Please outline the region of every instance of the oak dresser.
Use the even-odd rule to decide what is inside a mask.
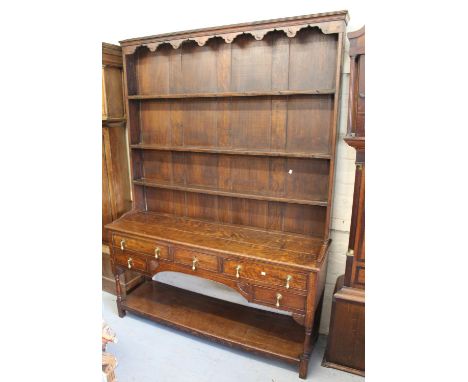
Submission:
[[[121,317],[129,312],[214,341],[299,365],[300,378],[306,378],[311,350],[317,333],[325,281],[333,190],[344,37],[348,16],[347,11],[341,11],[158,35],[122,41],[133,197],[132,210],[105,227],[111,232],[111,259],[115,277],[118,312]],[[268,311],[216,299],[152,280],[153,275],[164,271],[180,272],[221,283],[237,291],[247,300],[276,310]],[[147,281],[125,296],[121,292],[120,275],[128,268],[143,275]]]

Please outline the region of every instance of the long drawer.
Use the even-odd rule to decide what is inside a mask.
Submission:
[[[307,277],[306,273],[302,273],[285,269],[279,266],[242,260],[234,259],[225,259],[223,263],[223,272],[228,275],[241,279],[254,280],[269,285],[283,286],[286,289],[290,289],[306,290],[307,284]]]
[[[187,266],[191,267],[193,271],[200,269],[217,272],[218,270],[218,257],[214,255],[206,254],[204,253],[183,248],[176,248],[174,251],[174,262]]]
[[[126,249],[134,251],[139,252],[165,260],[170,260],[170,253],[169,248],[167,245],[154,241],[133,238],[121,235],[115,234],[113,237],[113,243],[114,247],[124,250]]]
[[[253,289],[253,301],[259,303],[272,306],[278,309],[304,311],[306,304],[306,296],[294,294],[283,290],[273,289],[265,287],[255,286]]]
[[[145,257],[133,253],[123,252],[121,253],[118,252],[114,254],[115,260],[118,265],[126,267],[126,268],[140,271],[145,272],[147,271],[147,261]]]

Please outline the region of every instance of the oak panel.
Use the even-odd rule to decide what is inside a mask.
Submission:
[[[272,38],[270,33],[265,38],[259,41],[255,40],[253,36],[249,35],[244,35],[240,36],[232,43],[231,76],[231,90],[236,91],[271,90],[271,73],[272,51]]]
[[[299,31],[295,38],[290,40],[290,48],[289,89],[327,88],[331,88],[335,87],[336,64],[337,58],[337,34],[323,34],[316,28],[308,28]]]
[[[171,102],[159,101],[157,102],[142,102],[140,108],[140,118],[141,140],[143,142],[154,144],[169,145],[171,144]]]
[[[298,96],[294,97],[289,97],[287,121],[287,139],[286,150],[289,151],[330,153],[330,149],[329,145],[333,106],[333,98],[328,96],[319,96],[313,97]]]
[[[184,91],[188,93],[207,92],[214,92],[218,91],[217,64],[218,47],[219,43],[217,40],[210,40],[207,44],[201,47],[194,41],[187,42],[182,45],[182,65],[181,63],[182,69]]]
[[[138,83],[138,89],[140,94],[144,94],[161,93],[166,94],[170,92],[169,78],[170,80],[170,57],[172,49],[169,45],[162,45],[155,53],[145,49],[139,49],[136,64],[136,68]]]

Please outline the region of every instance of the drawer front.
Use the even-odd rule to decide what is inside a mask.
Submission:
[[[193,251],[186,249],[176,248],[174,251],[174,262],[189,266],[193,268],[195,267],[194,272],[198,269],[202,269],[212,271],[218,271],[218,259],[215,255],[210,255],[199,252]],[[195,259],[195,264],[193,263]]]
[[[290,289],[306,290],[307,280],[307,273],[292,272],[284,268],[271,265],[251,262],[239,261],[235,259],[226,259],[223,263],[223,272],[231,276],[241,279],[246,279],[253,280],[272,285],[282,286],[287,289],[292,288]],[[288,284],[290,288],[286,288]]]
[[[155,241],[144,240],[131,238],[119,235],[113,235],[113,243],[114,247],[118,248],[122,248],[126,249],[143,253],[153,256],[157,254],[159,259],[170,260],[169,249],[167,245],[161,244]]]
[[[147,264],[146,260],[143,256],[139,256],[132,253],[124,252],[120,253],[116,250],[114,256],[116,263],[121,266],[125,267],[129,269],[141,271],[146,273],[147,268]]]
[[[306,296],[297,295],[292,293],[286,292],[284,290],[264,288],[257,286],[253,288],[253,298],[254,302],[270,305],[278,309],[289,310],[305,311],[306,300]],[[278,294],[280,295],[278,300]]]

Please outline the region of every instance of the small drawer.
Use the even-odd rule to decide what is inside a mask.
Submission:
[[[280,290],[266,288],[255,286],[253,289],[253,300],[258,303],[265,304],[269,305],[278,309],[289,310],[301,311],[305,311],[306,300],[306,296],[298,295]]]
[[[190,266],[195,271],[198,269],[202,269],[212,271],[218,271],[218,259],[215,255],[210,255],[199,252],[186,249],[176,248],[174,251],[174,262]]]
[[[147,268],[147,264],[146,260],[144,256],[139,256],[132,253],[125,252],[119,253],[118,250],[114,252],[114,257],[117,264],[126,268],[139,271],[146,272]]]
[[[290,289],[306,290],[307,280],[307,274],[305,273],[293,272],[284,268],[266,264],[251,262],[240,261],[235,259],[226,259],[223,263],[223,272],[228,275],[241,279],[246,279],[253,280],[272,285],[282,286],[286,289],[292,288]]]
[[[122,249],[126,249],[147,254],[151,256],[157,256],[157,258],[165,260],[170,260],[169,251],[168,246],[154,241],[131,238],[119,235],[113,235],[113,243],[114,247]]]

